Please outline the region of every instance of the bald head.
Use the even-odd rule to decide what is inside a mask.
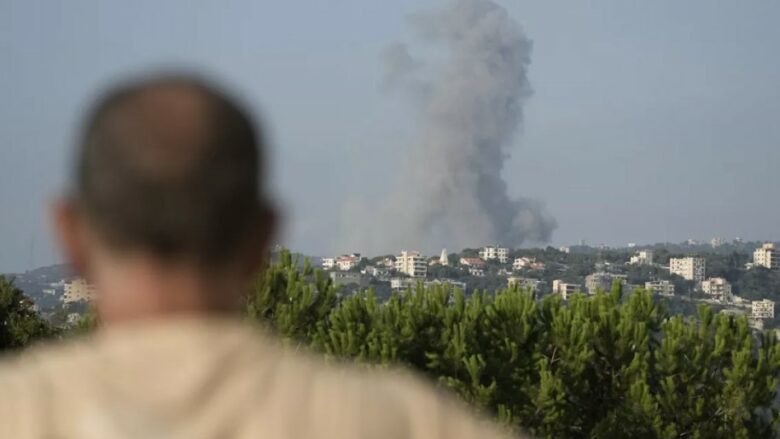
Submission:
[[[258,222],[269,210],[261,196],[262,144],[246,112],[215,88],[201,81],[179,77],[162,77],[128,84],[113,90],[100,101],[88,119],[78,153],[74,198],[102,239],[116,249],[142,249],[164,258],[188,257],[209,265],[228,262],[238,255]]]

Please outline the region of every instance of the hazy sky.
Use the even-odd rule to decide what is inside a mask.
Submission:
[[[380,93],[382,51],[389,43],[410,37],[405,14],[441,5],[443,0],[386,1],[342,0],[294,2],[274,1],[142,1],[124,2],[0,0],[0,272],[17,271],[58,261],[46,220],[46,204],[66,182],[69,154],[80,113],[99,89],[121,75],[151,68],[188,67],[216,75],[260,111],[273,135],[273,182],[289,222],[282,242],[313,255],[349,251],[334,241],[355,198],[380,197],[391,187],[414,137],[415,117],[403,101]],[[749,239],[778,239],[780,171],[780,3],[775,1],[572,2],[499,0],[521,24],[533,44],[530,80],[535,93],[526,106],[524,129],[504,170],[511,194],[542,198],[559,223],[552,244],[577,242],[617,244],[742,236]]]

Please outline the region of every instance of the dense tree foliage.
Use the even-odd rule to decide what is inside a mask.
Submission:
[[[329,280],[307,265],[301,270],[287,253],[261,279],[248,301],[248,315],[268,324],[293,343],[309,346],[329,357],[352,359],[365,364],[404,364],[450,388],[476,408],[494,415],[509,425],[542,437],[569,438],[606,437],[674,438],[754,438],[774,436],[779,414],[773,406],[780,368],[780,349],[772,333],[752,335],[745,318],[715,314],[710,308],[700,307],[696,320],[670,315],[647,292],[637,291],[624,298],[618,285],[611,292],[589,297],[576,295],[566,304],[555,295],[536,302],[529,293],[511,288],[491,294],[480,292],[467,297],[446,287],[418,287],[380,302],[371,291],[341,298]]]
[[[460,396],[477,410],[488,413],[513,428],[548,438],[600,438],[623,437],[658,438],[775,438],[780,416],[774,403],[780,370],[780,349],[773,332],[752,334],[745,318],[716,314],[710,307],[698,307],[695,319],[674,315],[642,289],[624,297],[618,284],[609,292],[589,297],[575,294],[567,304],[554,295],[537,301],[527,292],[516,289],[502,289],[491,294],[480,290],[469,296],[445,286],[426,287],[422,285],[382,300],[372,290],[344,296],[324,273],[284,252],[258,280],[246,303],[248,317],[263,323],[295,346],[312,348],[329,358],[353,360],[368,367],[401,364],[422,373]],[[53,334],[51,330],[35,313],[31,304],[11,282],[0,276],[0,349],[23,346],[32,340]],[[89,315],[78,324],[80,331],[91,329],[96,322]],[[757,270],[754,276],[775,276],[772,272]]]
[[[9,280],[4,276],[0,275],[0,351],[22,347],[35,340],[53,335],[55,331],[35,312],[32,302]]]

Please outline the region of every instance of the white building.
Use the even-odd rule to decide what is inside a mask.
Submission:
[[[392,278],[390,281],[390,286],[393,291],[400,291],[405,290],[408,288],[412,288],[416,287],[418,281],[414,279],[406,278]]]
[[[585,288],[589,295],[594,295],[599,291],[606,292],[610,292],[615,281],[619,281],[623,287],[623,292],[627,293],[634,290],[635,286],[627,284],[627,275],[616,274],[600,271],[586,276],[585,281]],[[630,286],[630,291],[626,289]]]
[[[401,254],[396,257],[395,265],[395,269],[412,277],[426,277],[428,265],[424,257],[418,252],[402,251]]]
[[[775,247],[773,243],[766,243],[754,251],[753,258],[753,262],[754,266],[761,266],[769,269],[776,270],[780,267],[780,255]]]
[[[706,264],[704,258],[692,257],[686,257],[682,258],[670,258],[670,274],[676,274],[687,280],[697,281],[701,281],[705,279]]]
[[[563,300],[568,300],[569,295],[580,291],[581,289],[580,285],[577,284],[565,283],[561,280],[553,280],[552,294],[560,294]]]
[[[384,257],[378,264],[379,266],[383,266],[387,268],[394,269],[396,265],[395,260],[391,257]]]
[[[481,259],[479,258],[461,257],[459,261],[459,264],[463,266],[469,267],[484,268],[485,266],[485,262]]]
[[[506,248],[495,246],[486,246],[481,249],[479,253],[480,258],[486,261],[489,260],[497,260],[501,263],[507,263],[509,250]]]
[[[760,301],[752,301],[752,310],[751,317],[754,319],[774,319],[774,302],[770,300],[765,299]]]
[[[711,239],[710,243],[713,248],[716,248],[721,246],[725,244],[725,240],[723,238],[719,237],[715,237]]]
[[[482,268],[470,267],[469,267],[468,271],[471,276],[480,277],[485,277],[485,272]]]
[[[732,294],[732,289],[730,284],[725,278],[711,278],[701,282],[701,288],[704,293],[713,297],[713,299],[721,301],[730,301]]]
[[[337,258],[335,262],[337,268],[342,271],[348,271],[355,267],[359,264],[362,258],[359,254],[355,253],[350,255],[344,255]]]
[[[624,285],[626,284],[626,276],[621,274],[614,274],[601,271],[599,272],[590,274],[585,277],[585,290],[593,297],[598,291],[608,292],[612,290],[612,283],[617,280]]]
[[[323,258],[322,261],[322,268],[328,270],[335,268],[336,264],[336,258]]]
[[[589,295],[595,295],[598,291],[606,292],[610,292],[613,280],[613,276],[611,274],[603,272],[597,272],[586,276],[585,280],[585,284],[586,290]]]
[[[382,267],[371,266],[367,266],[360,272],[366,275],[379,279],[386,279],[389,277],[390,273],[388,268]]]
[[[512,265],[514,270],[520,270],[524,268],[529,267],[534,261],[534,259],[526,257],[522,257],[518,258],[515,258]]]
[[[636,265],[653,265],[654,254],[652,250],[641,250],[634,255],[630,259],[629,264]]]
[[[663,296],[673,296],[675,291],[674,283],[668,280],[660,280],[656,281],[645,282],[645,289],[647,290]]]
[[[362,258],[359,253],[354,253],[349,255],[344,255],[333,258],[322,258],[322,268],[328,270],[337,269],[343,271],[348,271],[354,267],[358,265]]]
[[[83,278],[78,278],[64,284],[64,294],[61,300],[65,303],[70,303],[82,301],[88,301],[93,299],[95,295],[95,291],[94,286],[88,283]]]

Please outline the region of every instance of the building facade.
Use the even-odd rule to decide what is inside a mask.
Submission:
[[[589,295],[595,295],[598,291],[606,292],[610,291],[612,286],[613,278],[611,274],[603,272],[597,272],[586,276],[585,281],[585,287]]]
[[[751,317],[755,319],[774,319],[774,302],[770,300],[765,299],[760,301],[752,301],[751,313]]]
[[[335,268],[336,264],[336,258],[323,258],[322,261],[322,268],[328,270]]]
[[[711,278],[701,282],[701,290],[706,294],[716,300],[725,301],[731,300],[732,292],[731,284],[725,278]]]
[[[675,291],[674,283],[668,280],[660,280],[656,281],[645,282],[645,289],[659,295],[666,296],[673,296]]]
[[[459,261],[459,264],[466,267],[469,267],[484,268],[486,264],[483,260],[479,258],[461,257]]]
[[[475,267],[469,267],[468,271],[470,276],[479,277],[485,277],[485,273],[484,269]]]
[[[486,246],[481,249],[479,253],[480,258],[486,261],[489,260],[497,260],[501,263],[506,263],[508,259],[509,250],[507,248],[495,246]]]
[[[355,267],[359,264],[362,259],[360,254],[355,253],[350,255],[344,255],[337,258],[335,262],[337,268],[342,271],[348,271]]]
[[[426,278],[428,265],[425,258],[418,252],[402,251],[401,254],[396,257],[395,265],[395,269],[399,272],[407,274],[409,276],[417,278]]]
[[[566,283],[561,280],[553,280],[552,294],[560,294],[563,300],[568,300],[569,296],[574,293],[581,291],[581,286],[577,284]]]
[[[780,255],[775,247],[773,243],[766,243],[754,251],[753,256],[753,260],[754,266],[761,266],[773,270],[778,270],[780,267]]]
[[[95,296],[95,291],[94,286],[88,283],[83,278],[76,278],[64,284],[64,294],[62,300],[65,303],[69,303],[92,300]]]
[[[629,263],[633,265],[653,265],[654,254],[652,250],[641,250],[631,257]]]
[[[512,265],[514,270],[520,270],[524,268],[530,267],[530,265],[534,262],[534,258],[525,257],[521,257],[519,258],[515,258]]]
[[[685,257],[683,258],[670,258],[670,273],[678,275],[687,280],[696,281],[702,281],[705,279],[706,265],[704,258],[692,257]]]

